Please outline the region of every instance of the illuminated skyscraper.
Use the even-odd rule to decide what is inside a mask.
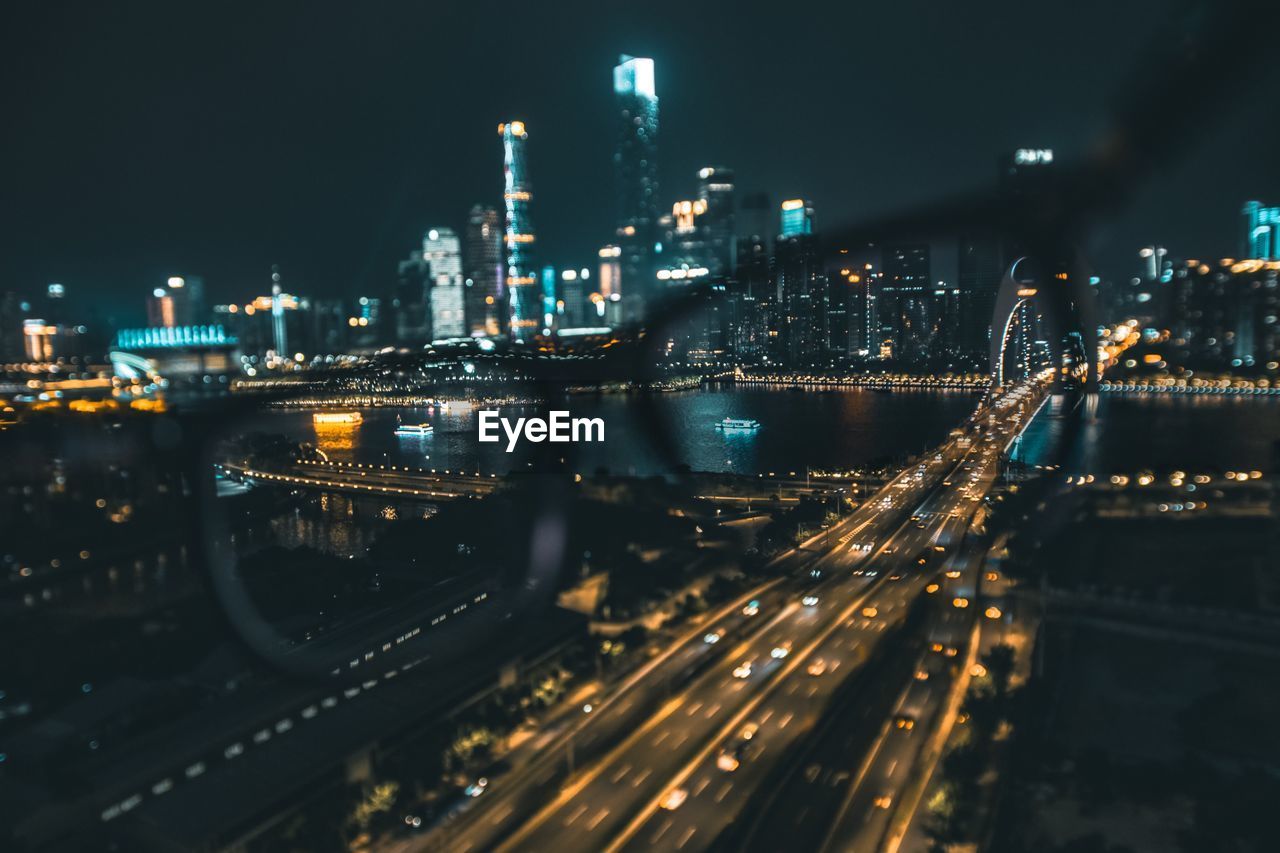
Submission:
[[[1245,229],[1243,257],[1253,259],[1280,259],[1280,207],[1263,207],[1259,201],[1249,201],[1244,205],[1243,212]]]
[[[811,363],[822,354],[826,295],[826,276],[816,235],[804,232],[780,237],[775,244],[773,303],[774,330],[778,333],[771,342],[774,357],[791,366]]]
[[[557,272],[554,266],[547,265],[541,269],[541,282],[540,286],[542,311],[542,320],[544,333],[549,334],[555,318],[557,298]]]
[[[504,266],[501,218],[496,208],[483,205],[474,205],[469,214],[464,251],[465,286],[466,290],[465,305],[468,331],[471,336],[492,336],[500,334],[503,317],[502,307],[505,290],[502,284]]]
[[[515,341],[527,341],[537,334],[541,324],[541,297],[533,255],[534,235],[529,211],[532,197],[525,156],[525,146],[528,135],[523,121],[514,121],[498,125],[504,151],[504,185],[506,274],[505,279],[508,295],[509,320],[507,325],[510,338]]]
[[[621,249],[620,264],[623,289],[626,295],[628,315],[633,318],[642,314],[645,299],[656,288],[654,256],[658,251],[658,199],[657,150],[659,119],[653,59],[622,56],[612,72],[618,119],[614,166],[617,207],[617,243]]]
[[[395,331],[395,342],[401,345],[420,345],[430,340],[429,296],[430,292],[430,266],[424,261],[421,249],[415,249],[408,258],[399,263],[395,288],[392,295],[391,306]]]
[[[929,349],[932,332],[932,293],[929,245],[925,243],[893,245],[885,248],[883,256],[884,274],[878,294],[879,316],[885,338],[891,340],[893,358],[905,361],[923,361]]]
[[[783,202],[781,206],[781,229],[780,236],[787,237],[802,234],[810,234],[814,231],[812,223],[814,212],[811,202],[803,199],[791,199]]]
[[[431,333],[433,339],[464,336],[466,332],[464,312],[464,291],[460,240],[452,228],[431,228],[423,238],[423,258],[429,268]]]
[[[619,315],[622,302],[621,264],[622,248],[617,245],[608,245],[601,248],[598,252],[599,261],[597,283],[597,289],[588,296],[594,310],[588,313],[588,320],[598,325],[603,324],[615,326],[621,323],[622,319]]]
[[[284,314],[284,295],[281,283],[282,279],[278,265],[273,265],[271,277],[271,305],[273,349],[277,357],[285,358],[289,357],[287,330]]]
[[[155,288],[147,301],[148,325],[170,327],[200,324],[205,322],[207,318],[204,305],[203,280],[198,277],[169,276],[165,286]]]
[[[734,171],[722,166],[700,168],[698,175],[698,201],[702,203],[705,212],[700,218],[700,224],[704,230],[705,260],[711,277],[726,277],[734,270],[736,258],[734,181]]]

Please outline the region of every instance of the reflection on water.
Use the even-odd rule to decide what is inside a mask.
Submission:
[[[658,395],[652,410],[675,443],[673,462],[700,471],[760,474],[858,468],[904,457],[940,442],[975,406],[976,394],[960,391],[906,391],[884,394],[862,389],[794,392],[773,388],[727,386]],[[312,427],[310,412],[272,412],[264,414],[261,429],[286,433],[299,441],[321,441],[320,448],[332,460],[502,474],[528,467],[532,446],[522,442],[512,454],[505,451],[506,442],[480,444],[477,437],[479,411],[472,406],[454,406],[447,410],[424,408],[384,408],[365,410],[362,425]],[[639,401],[630,394],[574,395],[555,402],[552,408],[567,410],[575,417],[602,417],[606,423],[605,442],[556,446],[577,470],[589,473],[601,467],[618,474],[649,475],[668,471],[672,466],[654,444],[655,424],[641,418]],[[754,431],[718,430],[715,425],[726,417],[756,419],[762,426]],[[394,435],[397,423],[430,423],[434,432],[424,436]],[[503,406],[500,413],[509,419],[539,414],[532,406]]]
[[[384,499],[325,492],[308,497],[296,506],[273,515],[268,521],[266,534],[270,542],[289,548],[305,547],[342,557],[361,555],[380,531],[393,521],[415,517],[428,518],[436,512],[435,506],[419,503],[392,503]]]
[[[1099,395],[1096,414],[1085,423],[1082,446],[1071,457],[1072,471],[1105,475],[1149,469],[1158,472],[1180,469],[1190,471],[1221,471],[1237,469],[1265,469],[1272,463],[1275,443],[1280,440],[1280,400],[1267,397],[1128,395],[1106,393]],[[1051,449],[1063,437],[1065,424],[1053,407],[1047,405],[1029,427],[1022,442],[1021,455],[1030,465],[1049,461]]]
[[[360,430],[360,423],[313,423],[316,446],[331,459],[344,459],[353,458],[359,444]]]

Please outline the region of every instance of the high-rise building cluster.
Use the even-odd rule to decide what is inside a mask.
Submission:
[[[474,202],[461,223],[432,225],[383,285],[338,298],[308,298],[274,266],[257,295],[209,307],[198,275],[172,275],[156,283],[146,298],[147,328],[129,331],[127,351],[155,347],[235,347],[245,373],[392,346],[416,350],[449,339],[504,338],[515,344],[634,326],[660,336],[667,359],[688,365],[829,368],[886,365],[903,368],[967,370],[991,367],[993,311],[1006,276],[1065,277],[1061,258],[1036,271],[1019,261],[1029,250],[1007,234],[976,230],[947,236],[906,234],[876,243],[844,244],[823,231],[816,205],[799,193],[771,199],[765,192],[739,192],[736,171],[723,164],[706,165],[689,176],[688,193],[661,194],[659,183],[659,96],[653,59],[623,55],[612,69],[615,133],[612,142],[614,218],[601,227],[595,257],[557,261],[538,249],[530,160],[531,128],[518,117],[497,124],[492,197]],[[1176,264],[1158,244],[1142,249],[1142,273],[1125,284],[1094,280],[1104,310],[1117,317],[1159,317],[1197,358],[1247,367],[1275,348],[1275,266],[1280,265],[1280,209],[1249,200],[1242,208],[1241,260],[1220,265]],[[55,284],[35,303],[7,294],[0,303],[0,350],[8,360],[51,361],[86,349],[85,327],[68,322],[63,284]],[[1035,300],[1027,298],[999,323],[1001,366],[1030,371],[1048,354],[1048,330]],[[1030,202],[1057,179],[1052,149],[1024,147],[999,158],[999,190],[1011,204]]]

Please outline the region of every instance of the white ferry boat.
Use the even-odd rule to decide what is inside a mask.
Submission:
[[[759,421],[754,419],[731,418],[727,417],[716,424],[716,429],[727,430],[753,430],[758,429],[761,425]]]
[[[396,427],[394,434],[400,436],[416,436],[420,437],[433,434],[433,425],[424,423],[422,424],[401,424]]]

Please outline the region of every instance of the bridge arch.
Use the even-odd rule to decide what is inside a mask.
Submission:
[[[1006,382],[1005,367],[1011,334],[1018,309],[1032,300],[1044,317],[1046,337],[1057,385],[1071,378],[1082,388],[1096,390],[1097,368],[1096,323],[1092,322],[1094,297],[1078,270],[1046,278],[1026,256],[1016,259],[1005,272],[995,299],[991,323],[989,354],[993,389]]]

